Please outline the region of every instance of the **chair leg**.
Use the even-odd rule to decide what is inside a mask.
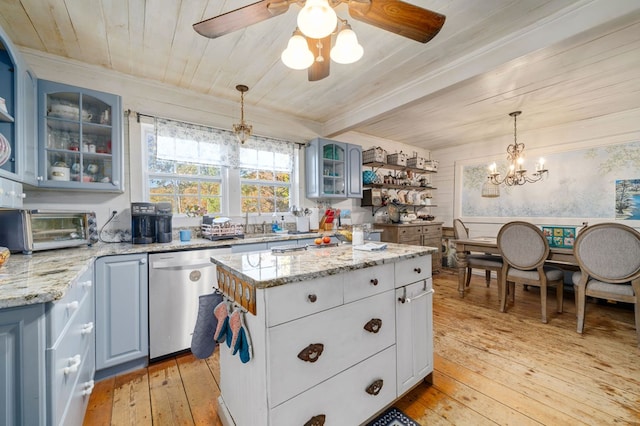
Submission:
[[[491,276],[491,271],[489,270],[485,270],[486,287],[488,287],[490,286]]]
[[[499,286],[500,312],[506,312],[507,287],[508,283],[507,281],[507,277],[506,268],[503,269],[505,269],[504,273],[501,273],[501,277],[499,280],[498,284]]]
[[[515,282],[511,282],[510,284],[509,282],[509,289],[511,300],[511,301],[514,305],[515,301]]]
[[[557,306],[557,310],[558,314],[563,312],[563,302],[564,290],[563,285],[564,285],[563,281],[560,281],[557,285],[556,294]]]
[[[577,321],[577,333],[583,333],[584,326],[584,322],[586,306],[586,290],[584,286],[575,286],[576,292],[576,299]]]
[[[470,267],[468,267],[466,271],[466,279],[465,286],[468,287],[469,287],[470,283],[470,281],[472,273],[472,268]]]
[[[637,336],[638,344],[639,349],[640,347],[640,308],[638,299],[638,295],[636,295],[636,302],[634,306],[635,318],[635,324]]]
[[[547,323],[547,284],[545,280],[542,280],[540,288],[541,306],[541,314],[542,323]]]

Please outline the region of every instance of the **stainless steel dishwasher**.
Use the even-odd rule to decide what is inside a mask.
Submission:
[[[192,335],[198,314],[199,296],[213,292],[217,288],[216,267],[210,260],[211,256],[231,253],[230,245],[218,248],[149,254],[149,336],[150,356],[151,360],[190,348]]]

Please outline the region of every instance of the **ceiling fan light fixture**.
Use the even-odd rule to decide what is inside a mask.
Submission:
[[[347,23],[339,33],[338,33],[335,44],[330,53],[331,58],[334,62],[342,64],[350,64],[359,60],[363,55],[364,49],[358,42],[357,36]]]
[[[307,37],[315,39],[321,39],[328,36],[336,29],[337,23],[337,16],[333,8],[329,5],[328,0],[306,0],[305,6],[299,11],[297,19],[297,23],[300,30]]]
[[[302,36],[300,32],[296,31],[290,39],[286,49],[282,52],[281,57],[282,62],[288,67],[295,70],[302,70],[311,66],[314,61],[314,55],[309,49],[306,39]]]

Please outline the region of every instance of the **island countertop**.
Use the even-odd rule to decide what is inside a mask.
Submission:
[[[212,257],[211,261],[220,268],[234,275],[255,289],[272,287],[290,283],[328,276],[350,271],[427,255],[434,253],[439,249],[433,247],[386,243],[387,249],[379,251],[365,251],[354,249],[351,244],[344,244],[332,247],[309,247],[305,250],[296,251],[285,253],[273,253],[269,251],[264,251],[249,253],[241,253]]]

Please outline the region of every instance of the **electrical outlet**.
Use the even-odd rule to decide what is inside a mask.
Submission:
[[[108,218],[112,219],[111,220],[111,223],[119,223],[119,216],[117,210],[118,209],[109,208],[108,214]],[[112,217],[113,215],[113,219]]]

